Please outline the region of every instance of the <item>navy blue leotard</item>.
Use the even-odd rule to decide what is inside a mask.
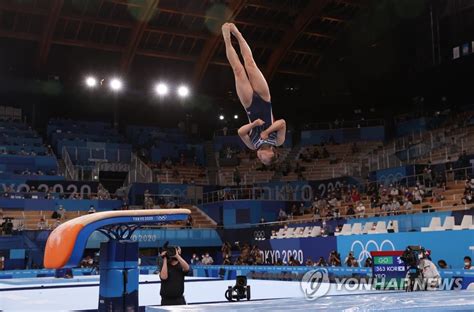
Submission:
[[[247,114],[250,122],[260,119],[266,122],[261,126],[257,126],[253,128],[249,134],[252,144],[257,151],[263,144],[267,144],[275,146],[277,145],[277,132],[275,131],[269,134],[268,139],[264,140],[260,137],[261,133],[272,125],[272,107],[271,103],[264,100],[257,94],[254,91],[251,105],[246,109]]]

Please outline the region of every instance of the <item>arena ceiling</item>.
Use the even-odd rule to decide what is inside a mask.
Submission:
[[[325,54],[355,17],[366,5],[365,0],[205,0],[4,0],[0,3],[0,41],[7,41],[7,45],[16,49],[9,55],[23,58],[22,62],[31,66],[35,73],[52,74],[67,76],[78,70],[114,71],[118,73],[142,78],[153,73],[157,68],[163,72],[184,77],[195,86],[214,83],[211,77],[220,77],[223,70],[227,78],[230,74],[220,31],[221,24],[226,21],[234,21],[250,43],[257,62],[269,80],[280,74],[312,78]]]

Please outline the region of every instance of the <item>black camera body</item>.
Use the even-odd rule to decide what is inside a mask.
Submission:
[[[400,259],[403,260],[406,265],[410,267],[414,266],[418,266],[420,259],[424,258],[425,254],[425,249],[421,246],[407,246],[405,250]]]
[[[408,246],[400,258],[405,264],[407,267],[407,273],[408,283],[406,286],[406,291],[413,291],[415,286],[415,280],[422,277],[422,272],[419,268],[420,260],[425,257],[425,249],[420,246]]]
[[[172,258],[176,256],[176,249],[179,247],[175,246],[169,246],[169,242],[167,241],[166,241],[162,248],[161,252],[166,251],[166,258],[168,259]]]

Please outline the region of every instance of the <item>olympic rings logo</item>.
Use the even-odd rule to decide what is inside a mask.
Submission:
[[[132,220],[135,222],[148,222],[159,221],[163,221],[167,220],[168,216],[166,215],[161,215],[157,216],[146,216],[136,217],[132,217]]]
[[[389,184],[393,184],[398,182],[402,180],[403,176],[403,174],[399,172],[394,174],[383,175],[378,178],[379,179],[377,180],[382,182],[384,186],[388,186]]]
[[[390,246],[387,248],[391,247],[390,251],[395,251],[395,247],[393,243],[389,240],[386,240],[382,241],[381,245],[379,246],[376,241],[372,240],[367,241],[365,245],[359,240],[352,242],[351,248],[350,250],[354,252],[355,246],[359,246],[361,250],[357,257],[358,262],[360,263],[367,258],[371,256],[369,251],[380,251],[384,250],[385,245]]]
[[[265,236],[266,236],[264,231],[254,231],[253,236],[254,236],[254,240],[258,241],[262,241],[266,239]]]

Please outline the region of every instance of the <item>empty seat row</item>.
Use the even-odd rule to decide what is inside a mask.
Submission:
[[[465,230],[474,229],[473,220],[472,215],[464,215],[462,221],[460,225],[455,225],[454,216],[447,216],[445,219],[443,224],[441,224],[441,217],[432,217],[430,223],[428,227],[422,227],[421,230],[423,232],[437,231],[452,230]]]
[[[321,235],[321,227],[319,226],[308,226],[304,227],[297,227],[295,228],[291,227],[286,228],[280,228],[275,234],[270,237],[272,239],[295,238],[316,237]]]
[[[391,232],[399,232],[398,222],[397,220],[393,220],[388,222],[388,227],[385,221],[371,222],[366,222],[362,227],[362,223],[355,223],[351,225],[347,223],[343,225],[341,231],[335,233],[336,236],[345,235],[373,234],[379,234]]]

